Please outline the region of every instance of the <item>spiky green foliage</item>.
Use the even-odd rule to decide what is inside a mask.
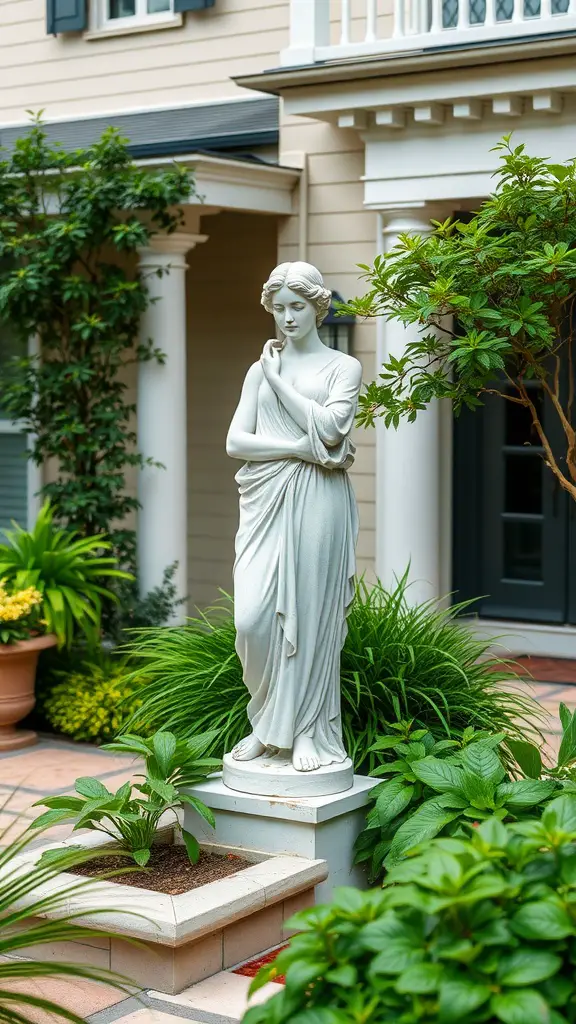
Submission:
[[[13,530],[3,531],[8,543],[0,545],[0,577],[18,588],[35,587],[43,596],[42,611],[47,631],[56,635],[60,646],[70,646],[76,634],[82,634],[93,644],[98,638],[102,611],[102,600],[118,600],[103,584],[106,579],[131,579],[131,575],[116,569],[117,559],[103,555],[112,546],[103,535],[95,537],[80,537],[71,529],[58,529],[54,526],[52,506],[46,502],[40,512],[33,530],[27,531],[15,523]]]
[[[387,723],[409,718],[436,734],[461,733],[468,725],[520,736],[520,724],[530,731],[538,709],[532,700],[509,689],[515,677],[512,664],[486,657],[490,642],[478,638],[456,618],[462,606],[440,612],[434,602],[411,606],[408,600],[406,577],[388,594],[380,584],[371,589],[360,581],[348,622],[349,629],[342,657],[342,703],[345,744],[358,769],[367,770],[377,763],[371,748]],[[143,702],[137,720],[172,729],[178,736],[190,736],[195,730],[214,729],[219,737],[215,750],[220,756],[247,732],[246,706],[248,699],[236,650],[230,597],[221,605],[183,627],[143,630],[128,646],[138,673],[151,681],[139,692]]]
[[[72,871],[75,866],[93,857],[93,850],[68,849],[52,850],[49,857],[27,859],[24,864],[18,864],[16,859],[29,853],[30,844],[38,835],[25,830],[5,847],[6,833],[5,829],[0,832],[0,974],[0,1024],[28,1024],[38,1020],[38,1011],[75,1024],[83,1024],[83,1019],[72,1010],[61,1006],[52,1000],[30,990],[30,983],[52,978],[105,982],[128,994],[133,992],[127,980],[106,970],[78,963],[62,963],[52,959],[42,960],[16,959],[31,947],[40,947],[59,942],[75,941],[80,942],[109,933],[94,927],[76,925],[76,917],[94,918],[100,913],[109,912],[110,907],[94,910],[84,907],[81,912],[71,913],[67,906],[70,898],[89,889],[96,879],[84,879],[65,888],[52,888],[39,894],[40,886],[45,887],[62,872]]]

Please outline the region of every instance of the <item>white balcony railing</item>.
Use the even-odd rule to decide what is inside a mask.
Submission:
[[[290,0],[290,45],[282,54],[282,63],[286,66],[398,52],[425,50],[434,47],[546,34],[576,29],[576,0]]]

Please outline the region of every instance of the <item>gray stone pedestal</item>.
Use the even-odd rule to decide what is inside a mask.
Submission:
[[[353,786],[345,792],[334,795],[304,798],[259,796],[241,793],[227,788],[220,778],[211,779],[188,790],[191,794],[199,797],[213,810],[216,818],[216,830],[212,829],[191,807],[186,807],[184,816],[185,826],[201,841],[214,842],[241,849],[298,855],[314,860],[321,859],[327,861],[329,870],[328,878],[316,887],[316,902],[330,901],[333,888],[347,884],[366,889],[366,877],[362,868],[353,866],[353,845],[363,826],[369,793],[380,780],[356,775]]]

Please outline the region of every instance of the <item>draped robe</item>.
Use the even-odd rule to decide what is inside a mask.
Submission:
[[[296,736],[303,734],[312,738],[322,765],[343,761],[347,755],[342,742],[340,700],[340,657],[347,630],[346,617],[353,597],[358,520],[356,502],[347,472],[354,460],[355,448],[349,436],[354,421],[360,385],[360,367],[355,359],[340,353],[318,371],[300,375],[293,387],[311,401],[306,425],[315,462],[305,462],[295,458],[246,463],[236,475],[240,498],[240,515],[234,571],[236,646],[250,698],[248,714],[254,735],[266,746],[291,751]],[[259,384],[256,435],[295,440],[304,433],[282,404],[266,378]]]

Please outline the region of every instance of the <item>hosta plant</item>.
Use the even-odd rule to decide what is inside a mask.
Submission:
[[[177,812],[184,804],[191,805],[211,826],[215,824],[213,813],[204,803],[183,790],[202,781],[221,766],[220,760],[204,756],[206,751],[214,741],[213,733],[200,734],[189,740],[178,740],[171,732],[157,732],[148,740],[127,733],[103,748],[123,753],[133,754],[144,759],[144,772],[134,777],[141,780],[134,784],[126,782],[114,794],[98,779],[86,777],[77,779],[75,784],[76,796],[67,795],[44,798],[36,803],[49,809],[32,822],[31,828],[41,828],[68,821],[74,821],[74,830],[91,829],[105,833],[142,867],[148,863],[160,820],[169,812],[173,813],[176,827],[180,827]],[[183,829],[182,836],[191,862],[196,864],[200,853],[199,843],[191,833]]]
[[[576,1020],[576,795],[559,796],[548,805],[541,818],[505,825],[494,815],[460,838],[437,838],[391,869],[382,890],[363,892],[353,889],[337,890],[333,904],[301,911],[288,924],[299,932],[271,966],[262,969],[252,986],[254,990],[282,973],[287,982],[269,1002],[249,1010],[243,1024],[573,1024]]]
[[[132,578],[116,568],[116,558],[104,555],[111,545],[101,536],[80,538],[70,529],[58,529],[53,522],[53,513],[49,503],[44,503],[32,531],[28,531],[16,524],[12,530],[4,531],[7,543],[0,545],[0,577],[15,588],[34,588],[42,594],[42,614],[48,632],[56,635],[60,646],[70,646],[75,636],[80,634],[94,644],[99,635],[103,600],[115,600],[113,593],[104,587],[104,580],[112,578]]]
[[[357,862],[367,862],[370,880],[375,880],[388,868],[422,842],[441,834],[455,834],[466,824],[496,815],[501,820],[518,818],[552,797],[560,784],[554,779],[510,779],[499,748],[505,737],[502,733],[492,735],[466,730],[460,740],[448,739],[435,742],[431,734],[423,730],[411,730],[410,723],[398,723],[395,734],[382,737],[375,745],[377,751],[391,753],[395,759],[382,765],[375,773],[391,775],[371,792],[373,803],[368,813],[366,827],[357,839]]]

